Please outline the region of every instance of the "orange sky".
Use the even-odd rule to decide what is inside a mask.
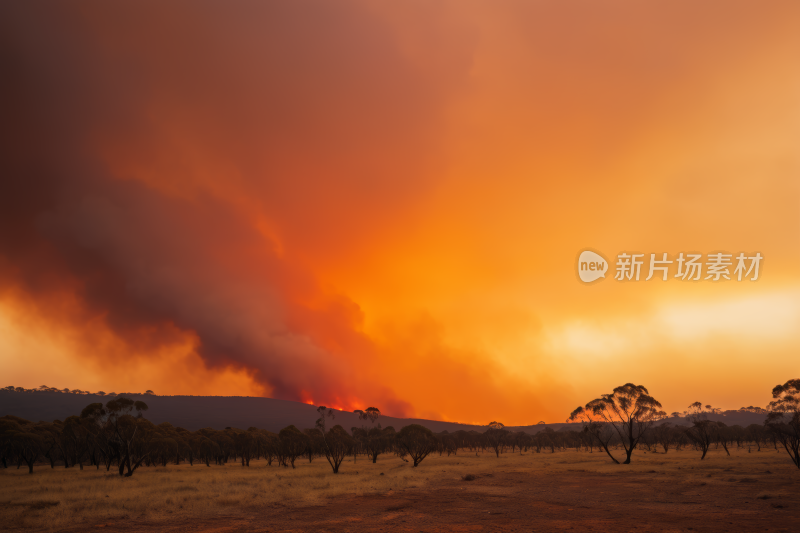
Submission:
[[[265,395],[351,409],[375,405],[388,414],[482,423],[498,418],[508,425],[563,421],[576,406],[629,381],[645,385],[670,413],[697,400],[727,409],[768,403],[772,386],[797,376],[800,318],[800,6],[795,2],[594,2],[461,0],[450,2],[144,2],[128,5],[83,1],[43,11],[25,3],[0,7],[1,64],[11,81],[0,89],[5,108],[0,153],[6,191],[0,199],[0,362],[7,385],[186,394]],[[575,258],[585,247],[599,250],[613,261],[618,252],[759,252],[765,257],[758,282],[613,281],[584,285],[576,279]]]

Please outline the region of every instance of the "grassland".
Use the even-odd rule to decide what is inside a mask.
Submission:
[[[800,475],[784,454],[769,449],[761,452],[733,451],[731,458],[714,449],[702,463],[697,452],[685,450],[666,454],[637,452],[631,465],[614,465],[605,454],[578,452],[534,453],[478,454],[463,451],[456,456],[429,456],[417,469],[393,455],[381,456],[375,465],[360,456],[354,464],[351,457],[335,476],[325,460],[299,461],[294,471],[254,460],[249,468],[233,463],[223,466],[187,465],[141,468],[130,479],[102,470],[37,466],[31,476],[23,469],[0,470],[0,522],[2,529],[79,530],[91,527],[126,530],[217,531],[245,529],[280,530],[284,529],[334,531],[391,529],[393,519],[399,529],[444,530],[443,524],[477,524],[480,530],[521,527],[544,521],[552,530],[603,523],[626,517],[640,524],[677,513],[686,521],[699,512],[693,531],[711,530],[714,522],[698,518],[718,514],[730,524],[750,524],[760,531],[788,527],[800,514]],[[452,512],[451,522],[441,520]],[[464,481],[469,474],[476,480]]]

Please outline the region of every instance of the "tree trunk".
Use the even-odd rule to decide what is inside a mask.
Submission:
[[[615,464],[620,464],[618,460],[611,454],[609,449],[608,448],[605,444],[602,444],[603,449],[605,450],[608,455],[612,460]]]
[[[631,460],[631,456],[633,451],[633,447],[629,448],[631,449],[625,449],[626,453],[626,458],[623,464],[630,464]]]
[[[728,447],[724,441],[723,440],[722,445],[728,456],[730,456],[731,455],[728,449]]]

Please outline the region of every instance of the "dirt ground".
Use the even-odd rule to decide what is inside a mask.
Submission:
[[[393,455],[381,457],[375,466],[360,458],[356,464],[345,463],[342,473],[334,477],[324,460],[299,465],[294,471],[254,462],[248,470],[234,465],[212,468],[183,465],[137,472],[144,500],[137,505],[131,482],[104,473],[74,469],[60,474],[43,467],[31,477],[8,469],[0,475],[0,528],[75,532],[80,531],[233,532],[460,531],[568,531],[661,532],[800,531],[800,473],[784,454],[774,450],[748,453],[747,449],[733,452],[733,457],[715,450],[701,463],[698,453],[690,450],[660,454],[637,452],[632,465],[613,465],[604,453],[513,454],[472,456],[466,451],[454,457],[429,456],[416,470]],[[101,478],[107,484],[93,498],[83,494],[77,504],[69,495],[79,493],[77,486],[56,498],[40,499],[49,476],[71,476],[75,481],[96,487]],[[177,496],[193,479],[199,487],[216,486],[212,492],[191,491],[182,499]],[[263,490],[252,485],[265,479],[275,479]],[[117,504],[101,492],[119,491]],[[476,478],[470,482],[462,478],[469,473]],[[127,502],[129,507],[118,509],[119,501]]]

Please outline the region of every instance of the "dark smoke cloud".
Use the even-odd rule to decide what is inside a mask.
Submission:
[[[90,314],[103,315],[115,332],[134,344],[144,342],[141,332],[149,328],[169,337],[170,325],[198,334],[201,354],[210,366],[232,364],[249,368],[281,398],[300,399],[304,391],[328,398],[352,386],[374,393],[352,379],[359,364],[368,364],[374,347],[358,330],[361,310],[344,296],[324,292],[304,264],[347,252],[396,211],[416,201],[437,164],[434,157],[445,94],[460,83],[468,66],[469,46],[455,47],[444,63],[464,66],[444,72],[418,68],[402,55],[387,25],[358,3],[344,2],[76,2],[67,4],[5,3],[0,10],[0,67],[2,71],[2,193],[0,197],[0,283],[18,286],[33,299],[66,288],[76,291]],[[257,229],[262,218],[269,235]],[[157,335],[146,342],[166,341]]]

